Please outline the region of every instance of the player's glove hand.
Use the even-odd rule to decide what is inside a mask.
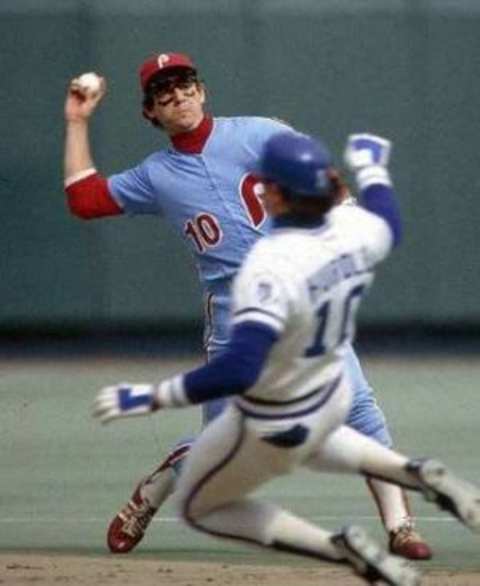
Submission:
[[[350,170],[354,172],[358,171],[366,167],[377,165],[385,167],[388,165],[391,149],[391,142],[378,136],[370,134],[353,134],[348,137],[345,153],[344,155],[345,163]]]
[[[378,183],[391,185],[390,177],[386,168],[389,161],[391,149],[391,142],[376,135],[366,134],[353,134],[348,137],[347,143],[344,155],[344,160],[348,169],[354,173],[359,188],[363,189],[374,183]]]
[[[93,416],[99,418],[102,423],[107,423],[114,419],[127,417],[147,415],[159,408],[155,398],[155,394],[156,386],[149,384],[140,384],[122,383],[118,385],[105,387],[99,391],[95,400],[93,410]]]

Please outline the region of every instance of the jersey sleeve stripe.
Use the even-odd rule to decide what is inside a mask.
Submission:
[[[247,308],[234,314],[233,319],[233,323],[236,324],[246,321],[251,321],[261,323],[271,328],[277,332],[282,332],[285,328],[285,323],[283,319],[272,313],[260,310],[257,308]]]
[[[235,318],[236,317],[247,313],[255,312],[253,313],[260,313],[271,317],[275,319],[279,322],[283,324],[284,323],[284,319],[272,312],[256,307],[247,307],[245,308],[240,310],[234,313]]]

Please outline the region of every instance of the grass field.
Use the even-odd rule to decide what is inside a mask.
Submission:
[[[85,555],[94,559],[105,555],[104,535],[109,519],[123,503],[140,476],[154,467],[170,445],[182,435],[189,435],[199,427],[199,411],[194,409],[165,412],[153,417],[118,423],[103,427],[90,417],[91,402],[98,387],[124,380],[146,381],[159,378],[200,362],[200,357],[161,361],[107,357],[64,359],[11,359],[1,363],[0,458],[1,465],[0,498],[0,555],[46,553],[52,556]],[[478,460],[479,426],[478,419],[480,360],[473,357],[435,357],[425,355],[415,358],[368,356],[363,362],[366,373],[389,420],[398,448],[413,455],[437,455],[463,475],[480,484]],[[277,480],[262,490],[261,495],[283,505],[329,528],[336,528],[349,521],[360,523],[382,540],[383,534],[372,503],[361,479],[301,472],[296,476]],[[177,521],[172,504],[166,503],[135,555],[136,562],[192,562],[299,567],[305,564],[286,556],[274,557],[263,552],[217,542],[192,532]],[[412,499],[418,519],[418,527],[435,548],[435,559],[422,566],[426,571],[470,571],[467,585],[480,584],[480,536],[475,536],[414,494]],[[0,571],[0,583],[25,584],[19,579],[14,581],[7,567],[13,557]]]

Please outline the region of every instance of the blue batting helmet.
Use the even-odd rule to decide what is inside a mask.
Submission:
[[[293,194],[298,194],[299,196],[324,197],[330,195],[331,185],[328,170],[332,165],[331,157],[327,149],[320,141],[300,132],[285,131],[272,136],[266,143],[260,162],[260,173],[265,180],[273,181]]]

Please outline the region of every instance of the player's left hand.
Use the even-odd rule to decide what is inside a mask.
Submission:
[[[99,418],[103,424],[115,419],[128,417],[147,415],[156,410],[158,406],[155,401],[155,397],[154,393],[156,386],[149,384],[140,384],[122,383],[117,385],[105,387],[99,391],[95,400],[93,408],[93,416]]]
[[[347,143],[344,155],[344,159],[347,166],[352,172],[357,172],[367,167],[374,166],[379,166],[386,167],[388,164],[392,147],[391,142],[386,139],[376,135],[366,133],[362,134],[353,134],[348,137]]]

